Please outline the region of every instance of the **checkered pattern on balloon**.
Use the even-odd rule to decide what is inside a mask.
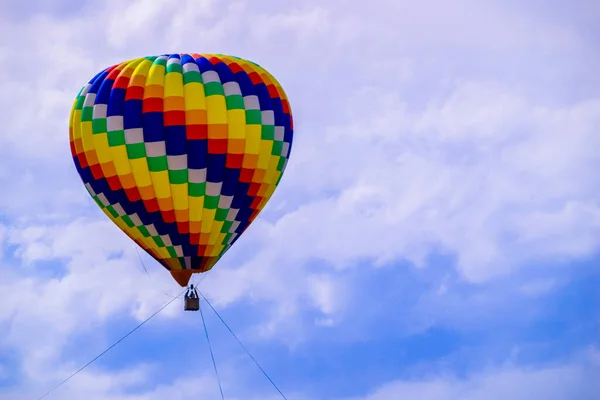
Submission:
[[[167,269],[181,286],[186,286],[192,274],[209,271],[259,214],[274,192],[285,170],[293,141],[293,120],[287,97],[279,82],[259,65],[237,57],[207,54],[167,54],[162,56],[138,58],[109,67],[99,73],[82,88],[72,107],[69,130],[71,149],[76,168],[87,190],[97,204],[116,225]]]

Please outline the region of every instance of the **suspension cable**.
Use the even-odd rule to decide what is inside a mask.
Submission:
[[[215,372],[217,379],[222,400],[224,400],[224,396],[222,388],[221,382],[217,368],[213,351],[206,324],[201,305],[200,305],[199,309],[201,316],[204,328],[205,333],[209,348],[212,360],[212,362]]]
[[[174,295],[167,293],[161,289],[156,288],[156,283],[149,273],[142,258],[137,244],[133,243],[136,250],[138,257],[139,262],[143,269],[150,282],[154,288],[156,290],[160,292],[171,299]],[[179,296],[174,296],[177,297]]]
[[[220,315],[217,311],[208,300],[201,291],[198,291],[199,294],[217,316],[224,325],[240,345],[269,381],[272,385],[279,393],[284,400],[288,400],[282,392],[258,362],[252,355],[246,347],[236,335],[233,331]]]
[[[58,384],[45,394],[36,400],[41,400],[46,397],[52,393],[76,375],[101,357],[109,351],[116,346],[126,338],[136,331],[151,319],[158,314],[163,310],[184,293],[187,289],[187,288],[177,296],[172,299],[134,328],[113,344],[105,350],[82,367]]]

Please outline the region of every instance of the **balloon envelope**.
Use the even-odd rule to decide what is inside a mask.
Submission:
[[[232,56],[205,54],[167,54],[130,60],[101,71],[82,88],[72,107],[69,130],[71,150],[76,168],[88,192],[108,217],[133,240],[163,265],[181,286],[186,286],[192,274],[209,270],[235,242],[261,211],[273,193],[285,169],[293,139],[292,114],[286,94],[278,82],[263,68],[249,61]]]

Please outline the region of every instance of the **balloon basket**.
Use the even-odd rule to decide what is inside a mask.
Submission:
[[[184,310],[187,311],[198,311],[200,306],[200,299],[198,298],[193,298],[189,297],[184,299]]]

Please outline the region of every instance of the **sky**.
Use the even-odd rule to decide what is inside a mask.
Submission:
[[[88,196],[73,166],[68,143],[68,115],[79,88],[104,67],[135,57],[188,52],[231,54],[252,60],[269,70],[285,88],[294,114],[294,146],[281,184],[261,215],[199,285],[204,294],[289,400],[493,400],[498,399],[595,400],[600,392],[600,134],[600,3],[592,0],[560,1],[475,0],[265,1],[167,0],[30,1],[4,0],[0,6],[0,176],[0,400],[37,399],[160,308],[181,290],[165,270],[144,253],[141,263],[135,245],[110,222]],[[185,313],[178,300],[46,399],[135,400],[221,398],[199,314]],[[205,306],[205,317],[226,399],[241,400],[281,398],[215,315]]]

